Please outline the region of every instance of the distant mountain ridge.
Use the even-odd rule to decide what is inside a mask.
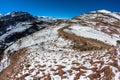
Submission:
[[[46,17],[37,17],[33,16],[30,14],[26,12],[10,12],[4,15],[0,15],[0,37],[1,35],[0,40],[0,50],[4,50],[6,48],[14,42],[20,38],[28,35],[43,28],[47,27],[53,24],[54,24],[54,21],[55,23],[58,19]],[[37,26],[38,25],[40,26]]]

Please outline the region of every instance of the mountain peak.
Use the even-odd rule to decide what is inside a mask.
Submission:
[[[113,12],[103,9],[95,11],[91,11],[91,13],[96,13],[97,12],[98,13],[102,13],[109,14]]]
[[[102,13],[107,13],[107,14],[112,12],[109,11],[104,9],[96,11]]]
[[[13,15],[18,14],[22,14],[20,13],[25,14],[30,14],[28,12],[18,11],[12,11],[14,12],[9,12],[4,15],[12,15],[15,14]]]

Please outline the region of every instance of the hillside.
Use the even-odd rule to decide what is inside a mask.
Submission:
[[[2,59],[3,51],[8,47],[18,40],[19,39],[26,36],[31,34],[35,32],[45,28],[46,27],[48,27],[52,25],[56,22],[62,19],[51,18],[53,17],[37,16],[33,16],[30,14],[26,12],[10,12],[6,14],[0,16],[0,60]]]
[[[44,29],[40,29],[19,39],[5,49],[3,58],[0,63],[0,80],[120,80],[120,15],[117,13],[112,12],[104,10],[97,10],[99,11],[94,11],[72,18],[73,19],[55,21],[52,25],[49,25],[49,27],[45,27]],[[38,27],[42,25],[37,25]]]

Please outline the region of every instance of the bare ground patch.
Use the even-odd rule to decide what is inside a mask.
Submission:
[[[24,58],[26,54],[27,49],[21,49],[21,50],[13,52],[14,53],[10,53],[9,60],[10,58],[10,65],[5,69],[1,72],[0,73],[0,80],[9,80],[15,78],[15,76],[10,76],[12,75],[16,75],[22,68],[23,70],[23,65],[20,64],[23,63],[25,59]]]

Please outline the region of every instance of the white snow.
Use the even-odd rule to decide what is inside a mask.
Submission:
[[[111,11],[103,10],[99,10],[96,12],[100,12],[103,13],[108,14],[120,20],[120,15],[119,15],[115,13],[109,12]]]
[[[25,77],[25,80],[33,80],[33,77],[29,76]]]
[[[69,40],[64,39],[58,36],[58,29],[59,29],[65,26],[68,26],[68,24],[62,24],[58,26],[53,26],[46,28],[26,37],[20,39],[5,50],[5,56],[6,56],[4,60],[2,60],[2,66],[1,64],[0,67],[1,71],[9,65],[9,61],[8,56],[9,56],[8,52],[10,51],[11,52],[19,50],[23,48],[29,49],[26,52],[27,54],[23,56],[22,57],[22,58],[24,62],[20,62],[20,65],[23,64],[24,68],[18,72],[16,76],[19,77],[23,76],[24,75],[29,72],[29,75],[25,77],[25,80],[34,80],[35,77],[42,77],[42,80],[47,76],[44,75],[50,74],[52,80],[74,80],[74,79],[79,72],[81,71],[85,71],[83,75],[80,76],[78,80],[90,80],[88,76],[89,75],[93,73],[95,73],[90,68],[97,67],[97,69],[101,70],[101,68],[100,66],[104,67],[107,66],[108,63],[113,61],[110,57],[109,55],[104,56],[107,52],[107,50],[95,51],[89,51],[81,52],[74,50],[71,48],[72,42]],[[115,36],[111,37],[111,36],[100,31],[98,31],[94,29],[87,26],[75,25],[73,25],[69,27],[71,29],[64,29],[64,31],[69,33],[70,34],[74,34],[78,36],[83,36],[81,37],[96,39],[103,42],[107,43],[111,45],[116,45],[116,40],[119,40],[120,38]],[[68,76],[66,78],[62,79],[60,75],[59,74],[58,68],[59,66],[63,66],[63,68],[61,70],[65,71],[64,76]],[[114,73],[115,75],[115,80],[117,80],[120,75],[119,71],[118,73]],[[89,70],[87,69],[79,69],[78,68],[81,66],[87,68],[89,68]],[[103,61],[104,63],[105,64],[95,63],[94,63],[98,61]],[[26,67],[26,64],[30,64],[30,67]],[[112,67],[113,68],[113,72],[115,72],[116,68]],[[119,57],[118,57],[116,59],[119,63]],[[72,70],[72,72],[71,73],[67,70]],[[90,63],[92,60],[94,64]],[[104,75],[102,72],[100,75]],[[75,62],[76,62],[76,64],[72,63]],[[58,73],[56,76],[55,73]],[[6,65],[6,67],[4,66],[3,65]],[[50,70],[53,69],[55,70]],[[78,69],[77,70],[74,69]]]
[[[99,10],[96,12],[107,13],[105,14],[110,14],[112,12],[102,9],[104,10]]]
[[[110,15],[120,20],[120,15],[113,13]]]
[[[52,33],[50,28],[50,30],[47,30],[47,28],[44,30],[39,31],[35,33],[24,38],[19,39],[16,43],[12,45],[4,51],[6,52],[4,53],[7,53],[8,50],[11,50],[11,52],[18,50],[22,48],[23,48],[33,45],[43,42],[45,42],[53,40],[57,38],[58,38],[58,36],[54,36],[57,35],[58,34],[57,31],[58,29],[65,26],[65,24],[63,24],[59,26],[52,30]],[[55,35],[53,36],[52,36],[53,34]],[[52,37],[50,37],[51,35]]]
[[[11,30],[4,34],[5,35],[0,36],[0,41],[3,41],[5,38],[13,33],[17,32],[21,32],[30,27],[29,23],[25,22],[21,22],[23,23],[18,23],[16,26],[16,28]],[[10,64],[8,58],[8,53],[4,53],[3,60],[1,60],[0,65],[0,72],[4,69]],[[27,25],[26,26],[26,24],[27,24]],[[11,44],[11,43],[10,42],[10,44]]]
[[[0,37],[0,41],[2,41],[8,36],[16,32],[21,32],[27,29],[28,28],[30,28],[30,25],[26,25],[26,23],[22,22],[24,23],[18,23],[14,29],[12,29],[12,27],[7,28],[12,30],[8,31],[6,32],[8,33],[6,33],[1,36]]]
[[[65,26],[67,24],[61,24],[60,26],[55,28],[56,29],[51,30],[50,28],[50,30],[46,29],[42,31],[42,30],[37,32],[32,35],[27,36],[27,37],[19,39],[17,42],[13,44],[4,51],[3,61],[2,59],[0,67],[0,72],[4,69],[9,65],[9,61],[8,56],[9,56],[8,51],[12,52],[26,47],[33,45],[38,44],[42,42],[45,42],[57,39],[58,38],[57,33],[58,35],[57,31],[58,29]],[[23,24],[19,24],[17,28],[10,32],[7,32],[9,33],[5,35],[0,37],[1,40],[7,36],[7,35],[16,31],[18,32],[18,30],[21,31],[31,26],[29,26],[29,25],[25,27],[26,26],[20,27],[22,26],[19,26]],[[56,51],[56,48],[47,46],[45,47],[48,48],[55,49]],[[60,42],[64,40],[60,39],[59,42],[60,40]],[[57,44],[60,45],[60,44],[61,43]],[[57,36],[52,36],[55,35]]]
[[[54,73],[58,72],[57,68],[58,68],[57,64],[58,65],[64,66],[65,67],[61,69],[67,73],[63,74],[67,76],[67,78],[62,79],[62,80],[73,80],[76,75],[79,71],[73,70],[72,74],[70,75],[67,71],[67,70],[71,70],[71,67],[78,67],[74,64],[71,63],[74,61],[75,61],[79,63],[80,61],[81,63],[81,56],[78,54],[80,53],[75,52],[77,53],[73,54],[73,50],[72,52],[69,48],[68,51],[64,51],[64,48],[60,53],[57,47],[56,46],[56,50],[47,49],[43,50],[42,49],[42,48],[38,46],[40,45],[34,45],[36,46],[28,47],[31,49],[27,52],[30,53],[27,57],[26,59],[28,59],[28,60],[27,64],[28,62],[31,66],[30,65],[29,69],[26,68],[25,70],[24,68],[24,72],[26,72],[26,70],[29,70],[34,69],[34,71],[30,74],[32,75],[29,75],[30,78],[33,78],[31,77],[30,76],[42,77],[43,75],[42,73],[44,72],[46,74],[50,73],[51,79],[54,80],[61,80],[62,77],[58,75],[54,75]],[[81,76],[79,80],[85,79],[89,80],[90,79],[85,77],[85,76]],[[92,73],[92,71],[90,70],[88,70],[85,75],[88,75]],[[43,67],[38,67],[38,65],[46,65]],[[20,72],[18,73],[23,75],[20,76],[24,75],[24,73]],[[57,71],[51,71],[51,69],[55,69]],[[35,75],[37,72],[41,72],[39,74]],[[79,57],[75,57],[77,54]],[[44,71],[39,71],[39,70],[43,70]],[[43,47],[44,48],[46,45],[43,46]],[[51,51],[50,53],[48,52]],[[25,79],[27,80],[26,77]],[[65,54],[62,54],[63,53]],[[50,66],[52,67],[49,67]]]
[[[7,68],[10,63],[10,60],[8,59],[8,55],[4,54],[3,58],[0,63],[0,73],[3,69]]]
[[[116,72],[115,79],[113,80],[119,80],[120,76],[120,72],[118,72],[117,74]]]
[[[74,70],[73,67],[76,68],[77,68],[81,65],[87,68],[98,67],[96,68],[101,69],[105,67],[106,66],[108,66],[107,63],[111,62],[112,59],[109,60],[111,61],[105,61],[104,59],[105,57],[107,58],[110,56],[107,56],[103,57],[104,54],[105,56],[106,51],[105,49],[105,51],[101,51],[96,53],[96,56],[93,57],[94,54],[95,56],[94,52],[90,53],[91,52],[79,52],[73,51],[69,49],[67,50],[69,51],[64,51],[63,47],[62,49],[61,47],[62,51],[61,52],[57,49],[59,49],[57,46],[55,50],[52,50],[48,48],[45,49],[46,45],[47,46],[47,42],[44,46],[43,44],[41,48],[40,45],[36,45],[29,47],[29,52],[28,50],[29,55],[28,53],[26,60],[27,58],[27,62],[24,63],[28,63],[32,66],[29,67],[29,70],[26,66],[23,70],[25,73],[28,69],[28,71],[33,70],[35,70],[31,72],[29,76],[26,77],[30,78],[29,77],[33,80],[34,77],[41,77],[45,75],[42,73],[49,74],[50,74],[51,79],[54,80],[75,80],[73,79],[77,76],[75,75],[81,71],[77,70]],[[84,69],[79,69],[85,71],[84,75],[81,75],[78,80],[91,80],[87,76],[91,74],[95,74],[93,73],[95,72],[89,69],[88,70]],[[61,69],[66,73],[63,75],[68,77],[63,79],[62,79],[60,75],[58,74],[59,75],[55,75],[53,74],[58,72],[58,65],[64,66],[65,67]],[[104,64],[102,65],[99,63],[98,63],[94,65],[93,66],[87,59],[90,58],[88,59],[92,60],[95,62],[100,61],[104,61]],[[115,80],[119,80],[118,79],[120,73],[118,72],[113,74],[115,74]],[[115,67],[111,67],[113,70],[113,72],[118,71]],[[80,65],[72,64],[72,62],[74,62],[72,61],[80,63],[78,64]],[[39,67],[39,65],[46,65],[43,67]],[[67,71],[69,70],[72,70],[71,74]],[[20,72],[19,73],[19,74],[24,75],[24,73]],[[104,74],[103,73],[99,74],[103,77]],[[86,65],[83,65],[85,61],[86,63],[87,61]],[[92,65],[88,65],[87,65],[87,63],[90,64]],[[41,80],[45,78],[44,76]],[[101,57],[99,60],[98,57]],[[53,71],[50,69],[54,69]],[[84,58],[82,57],[83,55],[84,57]],[[26,80],[28,79],[26,78],[25,78]],[[49,45],[52,46],[54,45]],[[94,61],[95,59],[96,61]],[[77,56],[79,57],[76,57]],[[101,66],[103,67],[100,67]]]
[[[119,40],[120,40],[120,38],[112,37],[111,36],[100,31],[95,30],[95,29],[89,27],[77,25],[74,25],[69,27],[71,30],[67,29],[64,29],[64,31],[70,33],[71,34],[75,34],[79,36],[81,36],[87,38],[96,39],[103,42],[111,45],[115,45],[116,47],[116,41]]]
[[[33,76],[38,76],[42,77],[43,75],[42,73],[36,74],[39,70],[39,69],[43,70],[45,69],[44,73],[46,74],[50,73],[51,74],[51,78],[57,80],[61,80],[61,77],[58,75],[55,76],[54,73],[55,72],[50,70],[52,69],[48,66],[50,66],[54,69],[56,69],[59,67],[56,65],[61,65],[66,67],[61,70],[63,70],[67,73],[65,75],[69,77],[63,79],[66,80],[73,80],[76,75],[79,71],[73,70],[72,75],[68,75],[70,74],[66,71],[71,69],[71,67],[77,67],[76,64],[72,64],[73,61],[75,61],[81,64],[83,63],[85,59],[81,59],[79,52],[74,52],[74,50],[70,49],[70,46],[71,42],[62,38],[58,38],[58,34],[57,30],[65,26],[64,24],[61,25],[57,27],[50,27],[50,29],[45,28],[47,29],[40,31],[39,31],[33,34],[19,40],[14,44],[9,47],[9,48],[5,50],[6,55],[9,49],[10,50],[12,51],[10,52],[21,49],[22,48],[27,47],[31,48],[30,49],[28,53],[30,53],[27,57],[26,59],[28,59],[27,62],[28,60],[27,64],[28,62],[31,66],[28,68],[27,69],[25,68],[19,73],[18,74],[22,74],[21,76],[25,74],[25,72],[29,72],[27,71],[33,69],[35,70],[28,76],[24,78],[27,80],[29,80],[29,79],[33,80]],[[47,65],[42,68],[37,67],[35,66],[41,65],[45,65],[43,64]],[[89,80],[89,78],[82,77],[81,76],[79,80],[85,79]],[[92,73],[90,70],[86,72],[86,75],[88,75]],[[91,65],[87,65],[87,63],[83,66],[88,67]],[[32,47],[29,47],[30,45]],[[34,45],[37,44],[39,45]],[[63,53],[65,54],[60,54]],[[78,57],[75,56],[77,55]],[[5,59],[8,60],[10,59]],[[84,53],[83,55],[85,55]],[[19,76],[21,75],[17,75]],[[62,44],[64,45],[61,45]],[[66,48],[63,48],[64,47]]]
[[[12,12],[9,12],[5,14],[5,16],[8,15],[12,14],[10,13]]]
[[[1,17],[4,15],[0,14],[0,18]]]
[[[45,16],[38,16],[38,20],[48,21],[53,20],[57,20],[58,18]]]

